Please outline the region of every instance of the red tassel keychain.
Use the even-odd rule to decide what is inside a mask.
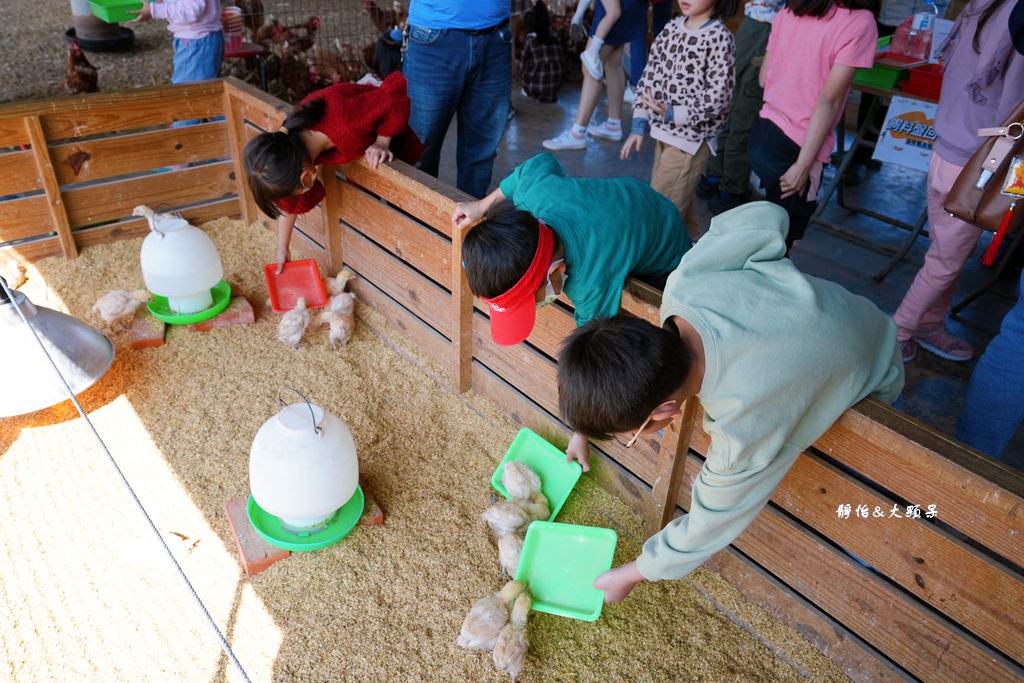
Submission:
[[[994,263],[1002,242],[1011,224],[1012,224],[1017,202],[1015,200],[1007,210],[1002,219],[998,229],[982,257],[982,263],[986,266],[990,266]]]

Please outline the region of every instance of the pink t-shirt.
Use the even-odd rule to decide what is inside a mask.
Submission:
[[[836,64],[861,68],[873,66],[877,40],[877,29],[873,15],[867,10],[852,10],[836,7],[823,18],[794,15],[787,7],[779,12],[772,23],[767,49],[770,56],[766,65],[764,96],[760,116],[773,122],[791,139],[801,146],[804,142],[813,112],[832,67]],[[827,162],[834,143],[834,122],[816,157],[822,163]],[[845,110],[841,106],[839,116]]]

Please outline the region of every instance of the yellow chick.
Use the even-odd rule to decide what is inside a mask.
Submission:
[[[326,324],[330,325],[329,338],[332,349],[336,349],[339,342],[343,347],[347,344],[355,330],[355,314],[354,309],[356,297],[353,293],[343,292],[331,297],[325,310],[316,317],[319,325]]]
[[[456,644],[466,649],[488,651],[493,649],[499,633],[508,620],[508,607],[524,588],[523,584],[517,581],[510,581],[499,591],[476,601],[463,622]]]
[[[510,498],[524,500],[530,499],[541,490],[541,482],[539,476],[525,463],[518,461],[509,461],[504,466],[501,480]]]
[[[513,499],[512,502],[522,509],[531,521],[536,520],[546,520],[550,514],[550,508],[547,499],[542,493],[538,492],[528,500]]]
[[[499,501],[483,512],[483,518],[498,537],[519,531],[531,521],[527,513],[518,505],[511,501]]]
[[[524,666],[528,648],[528,642],[526,632],[526,623],[531,603],[529,592],[525,590],[517,597],[511,612],[509,623],[501,629],[495,643],[492,656],[497,669],[510,674],[513,681],[518,677]]]
[[[522,537],[518,534],[511,533],[500,536],[497,542],[499,554],[499,563],[506,574],[510,577],[514,577],[518,567],[524,541]]]
[[[311,320],[311,313],[306,307],[305,297],[299,297],[294,308],[283,314],[278,326],[277,333],[277,339],[292,349],[297,349]]]
[[[3,268],[0,268],[0,274],[6,281],[10,289],[16,289],[26,282],[25,271],[23,266],[16,259],[9,259]]]
[[[325,281],[329,294],[333,297],[344,292],[348,282],[353,276],[352,272],[347,269],[343,269],[333,278],[327,278]]]
[[[133,291],[123,290],[114,290],[102,296],[92,307],[92,312],[102,320],[106,328],[112,331],[129,327],[137,309],[143,302],[148,301],[151,297],[148,291],[143,289]]]

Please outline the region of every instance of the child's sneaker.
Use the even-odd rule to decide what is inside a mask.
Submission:
[[[696,188],[696,196],[702,199],[709,200],[719,196],[719,189],[720,179],[717,177],[702,176]]]
[[[581,61],[590,76],[596,80],[601,81],[604,77],[604,70],[602,61],[600,59],[599,55],[595,55],[587,51],[581,52]]]
[[[627,83],[624,93],[623,98],[624,103],[632,104],[636,102],[636,95],[634,91],[632,86]]]
[[[570,130],[566,130],[554,138],[544,140],[542,144],[546,149],[553,150],[581,150],[586,148],[587,144],[587,136],[580,137],[576,137]]]
[[[587,126],[587,131],[590,135],[615,141],[621,141],[623,137],[623,132],[621,124],[613,128],[608,126],[607,120],[599,124],[591,124]]]
[[[918,345],[912,338],[899,342],[902,359],[904,364],[911,362],[916,357],[918,349]]]
[[[967,342],[949,333],[943,325],[939,325],[934,331],[924,334],[915,335],[913,339],[921,347],[942,358],[957,362],[964,362],[970,360],[974,355],[974,348]]]

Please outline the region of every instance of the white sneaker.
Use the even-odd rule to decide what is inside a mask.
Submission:
[[[623,101],[626,103],[633,104],[636,100],[636,95],[632,87],[633,86],[627,85],[624,92]]]
[[[576,137],[569,129],[553,138],[544,140],[542,144],[546,149],[553,150],[581,150],[586,148],[587,144],[587,136],[585,135],[581,138]]]
[[[621,125],[615,129],[609,129],[607,125],[607,120],[599,124],[591,124],[587,126],[587,131],[590,135],[615,141],[621,141],[623,137],[623,133]]]
[[[581,55],[581,60],[588,73],[596,80],[601,81],[604,77],[604,71],[603,64],[598,55],[594,55],[587,51],[584,51]]]

